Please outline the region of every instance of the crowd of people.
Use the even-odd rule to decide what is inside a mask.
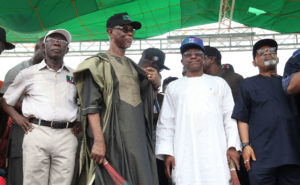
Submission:
[[[258,74],[245,79],[235,72],[231,64],[222,64],[222,54],[217,48],[203,44],[202,39],[194,36],[185,37],[179,48],[183,70],[183,78],[169,77],[162,81],[163,91],[159,92],[162,80],[161,71],[171,69],[164,65],[165,53],[158,48],[149,48],[143,51],[141,58],[137,63],[125,56],[126,49],[131,46],[135,32],[142,28],[141,22],[132,21],[127,13],[113,14],[107,21],[106,27],[110,43],[108,51],[99,53],[86,59],[74,70],[64,64],[64,58],[68,51],[73,36],[65,29],[51,30],[36,43],[33,57],[19,64],[8,71],[0,92],[1,115],[0,136],[0,176],[4,177],[7,185],[175,185],[300,185],[300,179],[300,93],[300,50],[295,51],[286,64],[283,76],[276,73],[279,60],[277,56],[278,44],[274,39],[262,39],[255,43],[252,50],[253,64],[258,70]],[[0,27],[0,55],[3,50],[14,49],[14,45],[6,41],[6,31]],[[0,177],[0,185],[6,183]]]

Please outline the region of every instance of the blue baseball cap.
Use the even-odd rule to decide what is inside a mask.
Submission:
[[[180,49],[181,54],[182,54],[187,50],[193,48],[198,48],[202,50],[204,52],[205,52],[204,45],[203,46],[203,41],[201,39],[194,36],[190,36],[186,38],[182,41]]]

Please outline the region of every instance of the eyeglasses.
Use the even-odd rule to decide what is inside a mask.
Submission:
[[[183,53],[183,56],[186,58],[188,58],[192,56],[192,55],[196,55],[194,56],[204,58],[204,53],[199,51],[200,52],[187,52]]]
[[[51,44],[55,44],[57,42],[62,46],[67,46],[69,43],[68,42],[64,40],[60,40],[52,38],[47,38],[46,42],[49,42]]]
[[[275,54],[276,52],[276,47],[269,47],[271,48],[263,49],[259,49],[257,50],[257,54],[261,56],[265,54],[267,51],[271,54]]]
[[[125,33],[127,33],[132,32],[134,35],[136,31],[137,30],[130,27],[115,27],[111,29],[117,29]]]

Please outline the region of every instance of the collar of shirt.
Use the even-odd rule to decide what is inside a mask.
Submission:
[[[34,65],[33,64],[33,59],[31,58],[28,60],[27,60],[30,66]]]
[[[40,70],[45,69],[47,69],[51,71],[56,72],[46,64],[45,59],[39,64],[35,64],[38,65],[38,69]],[[69,72],[70,72],[70,69],[64,65],[64,62],[62,66],[57,72],[61,72],[63,69]]]

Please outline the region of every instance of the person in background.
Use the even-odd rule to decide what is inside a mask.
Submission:
[[[139,66],[144,69],[146,73],[149,71],[153,71],[155,74],[155,76],[159,77],[159,85],[161,82],[161,76],[160,72],[164,69],[169,70],[169,68],[164,65],[165,57],[165,53],[159,49],[155,48],[149,48],[143,51],[141,59],[139,61],[138,66]],[[158,117],[160,110],[160,106],[158,102],[157,97],[159,90],[159,88],[155,89],[154,90],[154,121],[153,119],[154,127],[155,127],[154,130],[155,130]],[[151,78],[149,78],[150,76],[147,77],[151,82]],[[154,135],[155,137],[155,133],[154,131]]]
[[[172,185],[172,179],[167,177],[165,172],[165,168],[164,161],[158,158],[157,159],[157,163],[158,173],[160,185]],[[169,77],[164,80],[163,79],[162,92],[158,93],[157,96],[157,101],[160,107],[162,107],[163,100],[165,92],[166,89],[169,83],[178,79],[177,77]]]
[[[141,67],[146,71],[149,70],[155,70],[160,78],[161,80],[161,71],[165,69],[168,70],[170,69],[168,67],[164,65],[165,59],[165,53],[159,49],[155,48],[149,48],[145,50],[144,50],[142,54],[142,56],[138,64]],[[155,94],[154,111],[154,122],[156,126],[156,124],[161,106],[158,101],[157,97],[159,94],[159,89],[155,89]]]
[[[3,177],[7,176],[6,175],[6,148],[8,141],[8,135],[9,129],[7,129],[2,136],[1,138],[0,136],[0,142],[1,140],[0,147],[0,177]],[[2,86],[3,85],[3,81],[0,81],[0,90]],[[4,183],[5,182],[4,178],[3,179]],[[6,113],[4,112],[3,112],[4,114]],[[0,116],[2,116],[1,114]]]
[[[238,89],[240,84],[243,79],[244,78],[240,75],[234,72],[233,66],[229,64],[221,64],[222,62],[222,57],[221,53],[217,48],[209,46],[204,46],[205,50],[205,52],[204,73],[209,74],[214,76],[218,76],[222,78],[227,82],[231,89],[234,100],[235,101],[236,101]],[[237,173],[241,184],[244,185],[248,185],[249,183],[248,176],[247,172],[243,163],[242,156],[240,159],[240,169]]]
[[[162,92],[165,93],[167,86],[173,81],[177,80],[179,78],[175,77],[172,77],[171,76],[167,77],[167,78],[163,80],[163,88],[162,86],[163,90]]]
[[[181,45],[180,50],[182,57],[181,61],[186,70],[186,76],[171,83],[166,90],[160,117],[157,126],[156,153],[157,157],[165,160],[165,170],[168,177],[172,177],[173,181],[178,185],[184,184],[219,185],[229,185],[231,179],[230,174],[229,163],[232,159],[239,170],[239,157],[240,141],[236,121],[231,116],[234,104],[230,88],[226,82],[219,77],[210,76],[203,73],[204,54],[205,50],[201,39],[196,37],[191,36],[184,39]],[[170,167],[173,171],[171,176]]]
[[[222,68],[221,64],[222,56],[220,52],[217,48],[209,46],[205,46],[205,57],[204,68],[203,66],[204,73],[209,74],[214,76],[218,76],[222,78],[227,82],[231,89],[234,100],[236,100],[238,89],[240,84],[243,79],[244,78],[240,75],[236,73],[226,69]]]
[[[4,50],[10,50],[16,48],[14,47],[16,46],[11,43],[7,42],[6,37],[6,33],[5,29],[4,29],[0,27],[0,56]]]
[[[141,67],[146,71],[149,70],[156,70],[160,77],[161,77],[160,72],[164,69],[169,70],[169,68],[168,67],[164,65],[165,59],[165,53],[159,49],[155,48],[149,48],[145,50],[144,50],[142,54],[142,56],[138,64]],[[161,105],[159,105],[159,100],[158,102],[159,95],[158,91],[160,89],[156,89],[155,93],[156,97],[154,103],[154,111],[153,118],[154,130],[153,134],[154,138],[154,144],[155,146],[155,141],[156,131],[155,133],[158,118],[159,116]],[[164,172],[164,161],[157,159],[156,158],[158,176],[159,182],[160,185],[168,185],[168,180]]]
[[[5,29],[4,29],[0,27],[0,56],[4,50],[10,50],[15,48],[15,45],[11,44],[12,43],[7,42],[6,37],[6,33]],[[7,126],[8,117],[5,112],[4,113],[1,107],[1,103],[0,105],[0,138],[1,138],[5,131]]]
[[[167,77],[167,78],[163,80],[162,91],[163,92],[158,93],[157,98],[158,102],[160,106],[161,108],[162,106],[162,104],[164,96],[166,89],[170,82],[171,84],[171,82],[176,80],[179,78],[175,77],[172,77],[171,76]]]
[[[238,126],[243,148],[242,153],[245,165],[248,172],[249,180],[251,185],[300,185],[300,147],[300,135],[299,116],[294,99],[286,95],[282,87],[282,77],[277,74],[277,65],[279,61],[277,54],[278,45],[276,41],[272,39],[262,39],[254,44],[252,53],[253,57],[253,65],[258,68],[260,74],[244,79],[240,86],[232,117],[238,120]]]
[[[164,65],[165,59],[165,53],[159,49],[157,48],[149,48],[145,50],[144,50],[138,64],[141,67],[146,70],[148,67],[153,68],[159,72],[159,73],[163,71],[162,70],[166,69],[167,70],[171,70],[166,66]]]
[[[8,118],[7,114],[2,110],[1,105],[1,95],[0,97],[0,142],[1,140],[0,147],[0,176],[5,176],[6,174],[6,156],[5,158],[6,153],[5,149],[7,144],[8,136],[9,129],[7,128]],[[15,48],[15,45],[11,44],[12,43],[7,42],[6,37],[6,30],[0,27],[0,56],[4,50],[10,50]],[[0,81],[0,89],[2,88],[3,82],[4,81]],[[2,179],[4,183],[4,179]]]
[[[149,81],[153,81],[154,82],[155,80],[159,81],[159,85],[157,89],[155,89],[154,97],[155,99],[159,91],[159,89],[161,82],[161,76],[160,72],[165,69],[168,70],[170,69],[164,65],[165,57],[165,53],[159,49],[155,48],[149,48],[143,51],[141,59],[139,61],[138,66],[139,66],[145,70],[146,74],[150,72],[154,73],[155,74],[155,78],[149,78],[151,77],[147,75]],[[155,102],[155,107],[157,109],[159,109],[155,111],[159,111],[160,108],[156,106],[159,104],[156,104],[158,102]],[[156,79],[157,76],[160,79]]]
[[[221,69],[225,69],[231,71],[231,72],[235,72],[234,67],[230,64],[221,64]]]

